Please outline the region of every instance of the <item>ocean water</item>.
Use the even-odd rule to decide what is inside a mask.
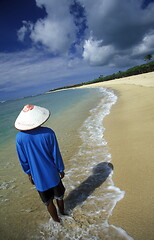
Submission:
[[[117,102],[117,96],[110,90],[103,88],[88,88],[86,89],[71,89],[17,100],[0,103],[0,151],[1,153],[0,162],[0,225],[1,239],[18,240],[36,239],[49,240],[88,240],[110,239],[108,240],[132,239],[123,229],[109,224],[109,219],[117,202],[123,198],[125,193],[115,186],[111,176],[114,174],[112,163],[112,157],[108,150],[107,142],[104,138],[104,131],[103,120],[106,115],[109,114],[113,104]],[[51,112],[51,117],[45,125],[52,128],[56,133],[64,161],[66,170],[66,175],[63,181],[66,188],[65,201],[65,205],[68,216],[61,216],[61,225],[53,222],[48,213],[45,206],[42,203],[34,186],[30,184],[26,175],[22,171],[16,154],[15,145],[15,136],[17,132],[13,126],[15,120],[21,109],[26,104],[33,104],[48,108]]]

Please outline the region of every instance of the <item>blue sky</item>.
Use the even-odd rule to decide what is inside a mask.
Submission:
[[[42,93],[51,89],[95,79],[101,75],[107,75],[115,72],[124,70],[135,65],[144,63],[144,56],[148,54],[154,54],[154,0],[80,0],[16,0],[12,1],[6,0],[0,0],[0,7],[0,100],[14,99],[18,98]]]

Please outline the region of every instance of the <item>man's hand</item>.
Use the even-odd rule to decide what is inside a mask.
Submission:
[[[60,172],[62,173],[58,173],[60,174],[60,178],[63,179],[65,175],[65,172]]]
[[[34,186],[34,183],[31,175],[28,175],[30,181]]]

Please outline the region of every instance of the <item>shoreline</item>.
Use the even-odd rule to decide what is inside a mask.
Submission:
[[[154,72],[148,73],[114,80],[81,86],[78,88],[97,87],[103,87],[111,89],[118,95],[118,99],[115,105],[113,105],[110,114],[104,119],[105,133],[105,138],[108,143],[108,149],[112,156],[112,161],[114,168],[113,180],[115,185],[125,192],[125,195],[123,199],[117,203],[109,220],[110,224],[123,228],[128,234],[136,240],[154,239],[154,229],[153,231],[154,218],[153,214],[154,210],[154,206],[153,202],[154,196],[153,184],[154,180],[153,174],[154,164],[153,158],[154,126]]]

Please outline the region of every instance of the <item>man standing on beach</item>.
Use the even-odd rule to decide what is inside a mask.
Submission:
[[[47,121],[50,116],[50,111],[44,108],[37,106],[30,105],[26,105],[20,113],[15,122],[15,128],[20,130],[16,137],[16,147],[19,159],[24,172],[27,174],[31,183],[35,185],[38,192],[42,200],[47,207],[48,210],[54,221],[60,222],[55,205],[54,205],[53,200],[55,197],[57,204],[60,213],[64,215],[64,203],[63,198],[65,189],[61,180],[65,176],[64,169],[64,165],[58,145],[55,133],[52,129],[45,127],[40,126]]]

